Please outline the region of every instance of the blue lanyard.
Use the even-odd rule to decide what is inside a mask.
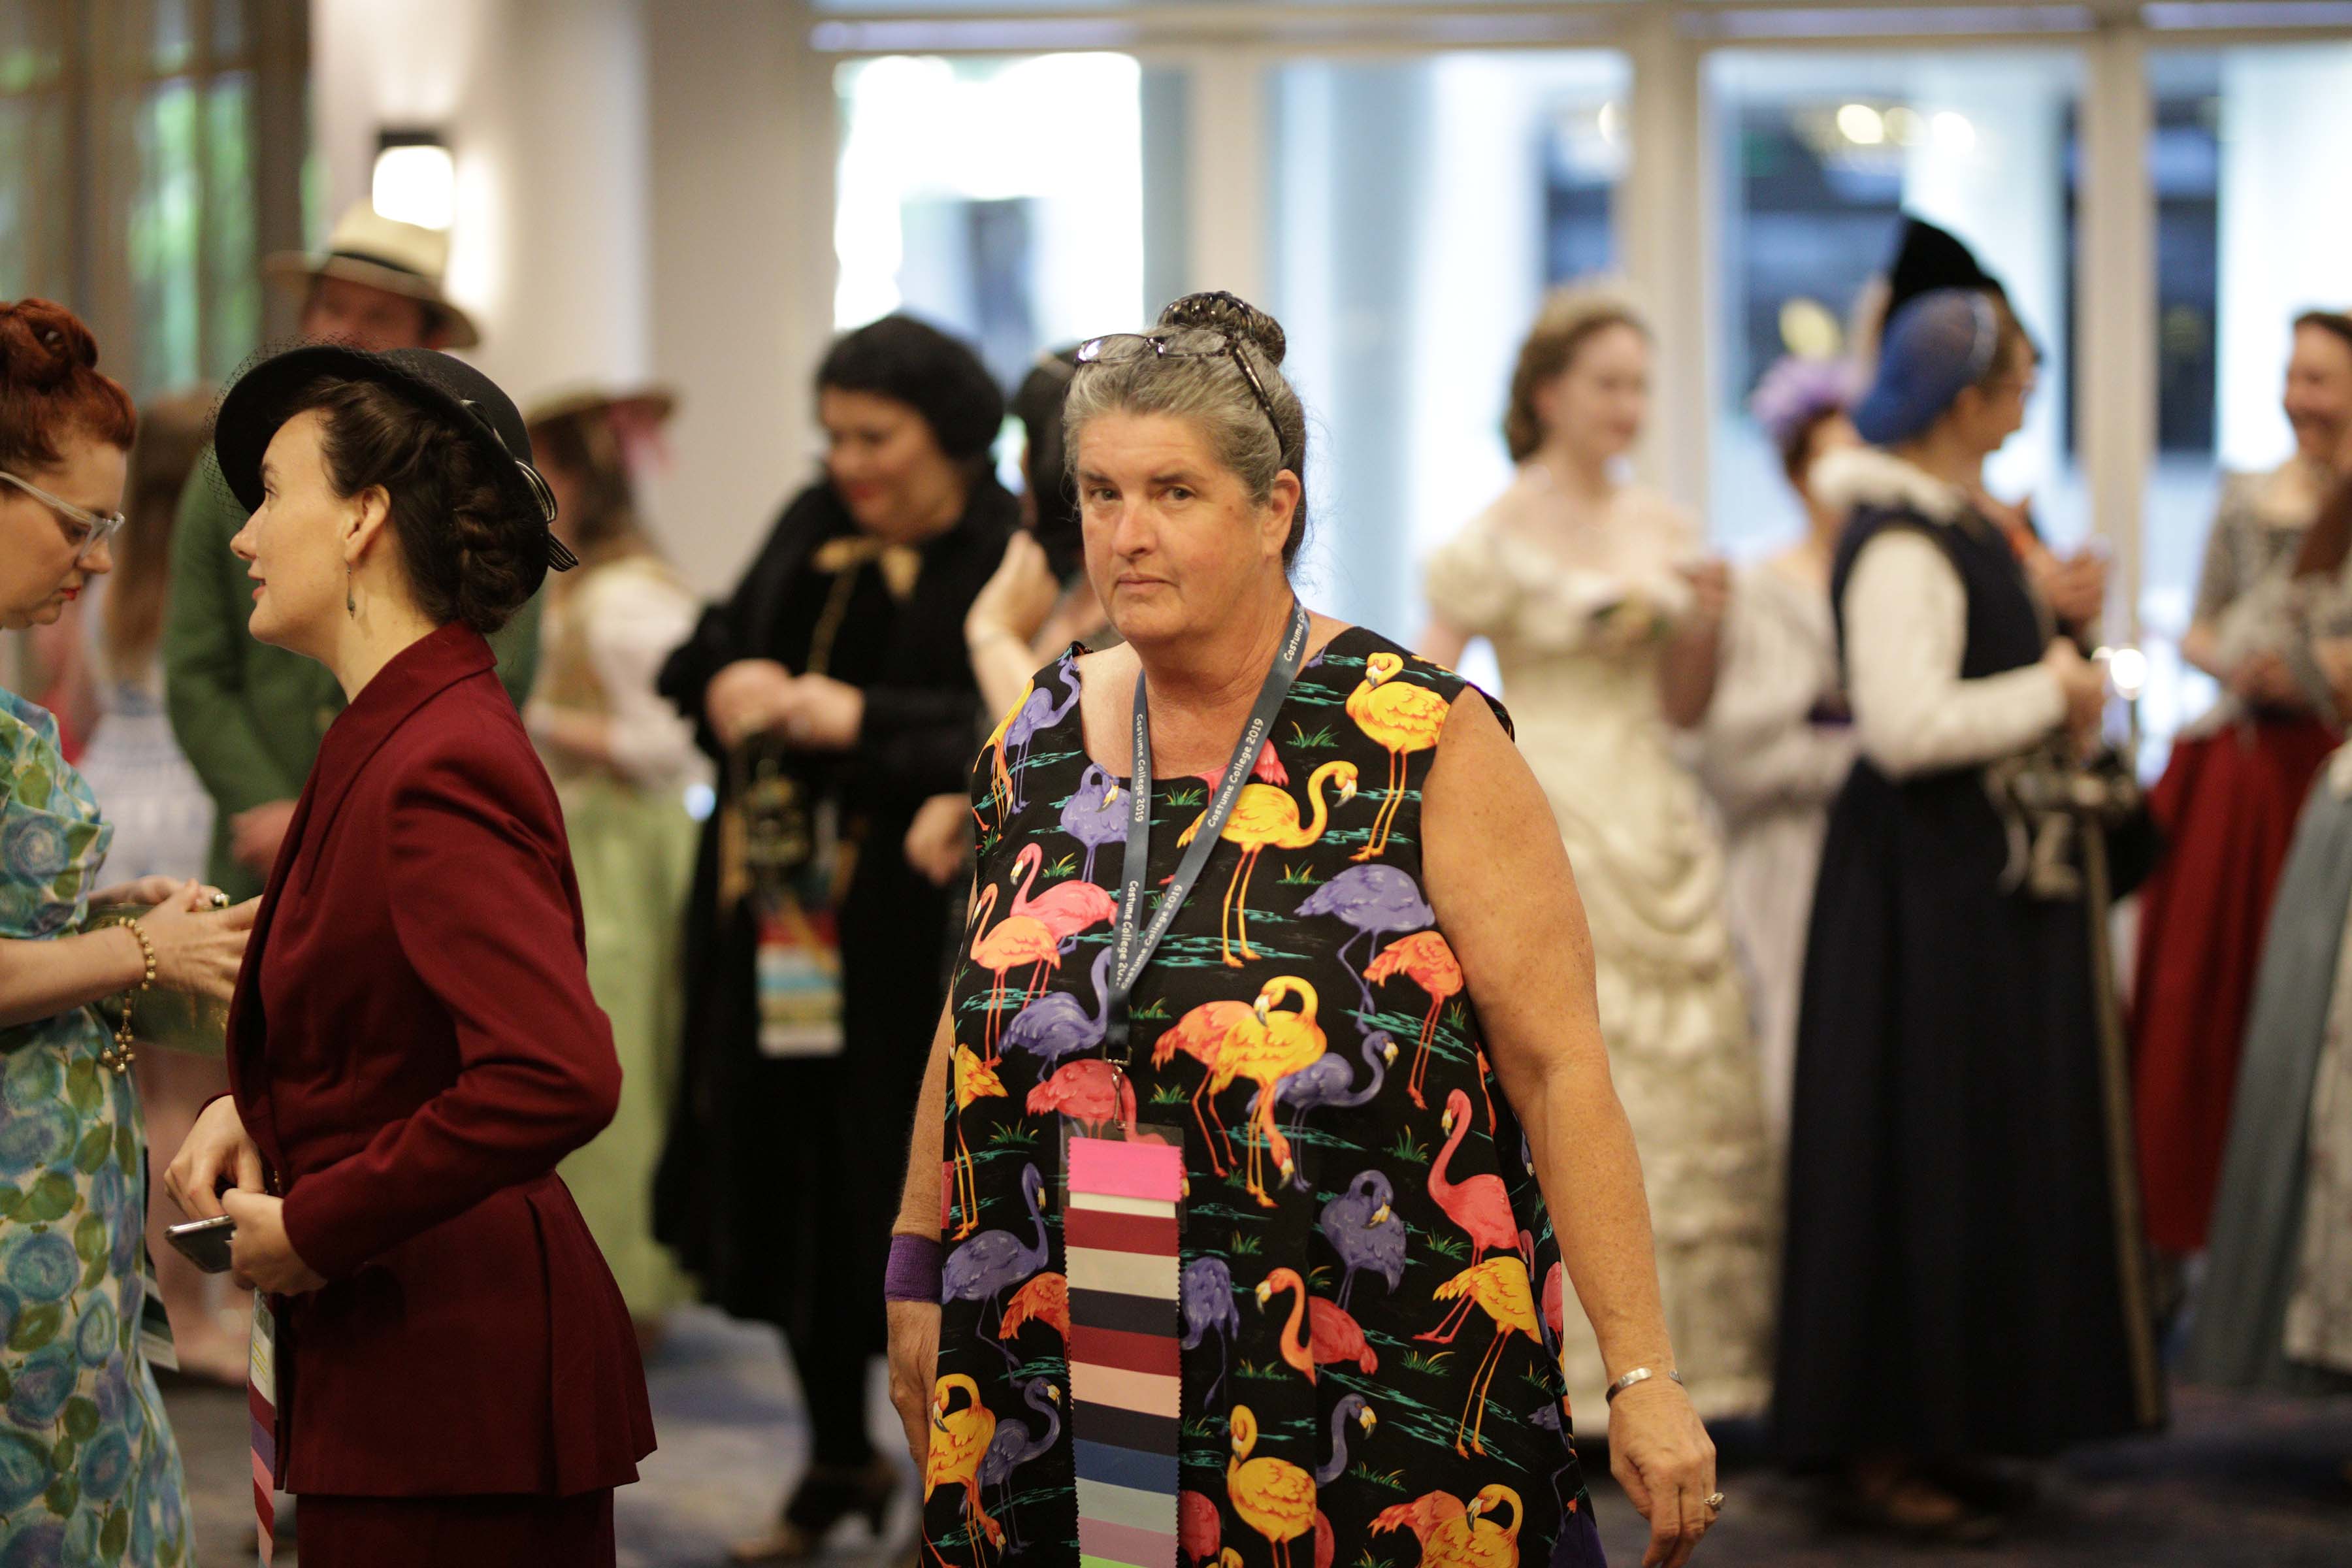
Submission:
[[[1129,1017],[1132,988],[1199,879],[1254,769],[1267,735],[1304,660],[1310,626],[1307,611],[1295,605],[1288,632],[1266,676],[1255,708],[1192,842],[1189,845],[1148,926],[1141,924],[1141,907],[1149,863],[1152,792],[1151,753],[1146,680],[1139,672],[1133,700],[1133,766],[1122,875],[1122,889],[1107,1003],[1106,1058],[1123,1070],[1131,1061]]]

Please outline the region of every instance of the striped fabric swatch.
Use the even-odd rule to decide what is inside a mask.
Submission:
[[[1172,1568],[1177,1560],[1179,1384],[1179,1208],[1183,1179],[1181,1146],[1074,1136],[1068,1143],[1068,1197],[1063,1224],[1070,1307],[1069,1360],[1081,1568]]]
[[[275,1370],[276,1350],[274,1320],[267,1295],[255,1292],[249,1363],[248,1403],[251,1424],[252,1469],[260,1568],[270,1568],[274,1552],[274,1488],[277,1400]]]

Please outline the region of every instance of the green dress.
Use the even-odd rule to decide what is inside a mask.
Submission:
[[[699,605],[667,567],[650,555],[634,553],[590,562],[548,593],[535,703],[604,715],[615,753],[614,766],[593,766],[553,747],[541,752],[559,795],[583,910],[589,980],[596,1001],[609,1017],[624,1076],[619,1107],[607,1129],[558,1166],[635,1318],[648,1321],[691,1297],[690,1281],[654,1235],[651,1187],[670,1112],[683,1022],[680,940],[698,831],[685,805],[685,786],[704,769],[690,727],[654,692],[654,675],[671,649],[690,637]]]
[[[150,1295],[142,1276],[146,1147],[133,1080],[100,1064],[110,1036],[92,1010],[87,1007],[0,1031],[0,1563],[179,1564],[190,1561],[189,1519],[180,1458],[152,1373],[141,1324]],[[0,938],[45,941],[78,931],[112,835],[89,789],[58,750],[55,721],[38,707],[0,689]]]

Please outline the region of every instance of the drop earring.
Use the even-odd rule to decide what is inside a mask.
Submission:
[[[356,606],[352,588],[352,569],[347,563],[346,574],[346,604],[347,613],[352,618],[356,619]]]

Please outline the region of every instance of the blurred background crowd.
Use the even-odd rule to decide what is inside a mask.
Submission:
[[[807,1424],[807,1458],[759,1448],[748,1561],[807,1556],[853,1518],[890,1538],[903,1481],[874,1417],[881,1257],[968,847],[971,753],[1059,649],[1108,631],[1084,577],[1058,422],[1079,337],[1138,327],[1188,289],[1230,288],[1279,315],[1318,439],[1305,598],[1459,666],[1517,712],[1593,921],[1604,1028],[1648,1174],[1671,1323],[1731,1455],[1804,1459],[1848,1526],[1969,1543],[2035,1516],[2038,1475],[2003,1463],[2174,1421],[2318,1420],[2320,1528],[2351,1532],[2352,1101],[2352,287],[2338,148],[2352,123],[2352,24],[2330,5],[1519,4],[685,4],[680,0],[16,0],[0,13],[0,296],[72,304],[141,404],[115,569],[58,625],[0,646],[0,682],[48,708],[117,832],[110,874],[203,877],[241,897],[259,890],[340,694],[320,671],[246,636],[237,509],[203,458],[215,390],[257,347],[300,335],[458,351],[520,393],[565,540],[583,561],[498,637],[501,674],[561,790],[587,916],[591,976],[627,1072],[620,1118],[564,1168],[655,1358],[706,1345],[707,1307],[780,1331]],[[2111,913],[2067,928],[2084,1009],[2040,1007],[2027,961],[1885,951],[1858,893],[1822,918],[1812,895],[1857,754],[1892,776],[2011,755],[2003,716],[1901,673],[1937,657],[1934,583],[1892,583],[1864,671],[1855,517],[1920,497],[1869,457],[1934,439],[1951,490],[2032,588],[2065,721],[2101,761]],[[1874,1324],[1907,1345],[1934,1340],[1928,1300],[2009,1325],[2058,1364],[2111,1361],[2116,1381],[1973,1403],[1966,1387],[1906,1391],[1928,1435],[1873,1426]],[[1948,981],[1993,989],[2053,1078],[1986,1086],[1990,1120],[1950,1109],[1973,1090],[1847,1048]],[[2000,1281],[1904,1254],[1874,1190],[2001,1185],[2063,1235]],[[1921,418],[1859,409],[1906,304],[1953,289],[1998,308],[1998,352]],[[155,1247],[186,1376],[240,1381],[245,1327],[226,1292]],[[217,1061],[148,1051],[137,1062],[152,1144],[166,1151],[225,1080]],[[2123,1311],[2086,1325],[2068,1266],[2114,1271]],[[1603,1408],[1570,1347],[1580,1436]],[[2017,877],[2047,865],[2018,818]]]

